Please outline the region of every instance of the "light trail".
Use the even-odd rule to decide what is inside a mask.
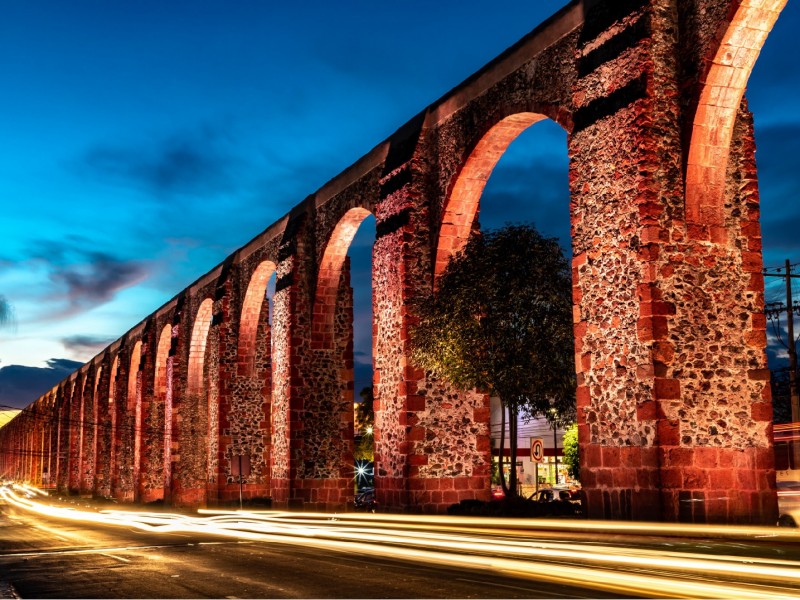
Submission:
[[[526,520],[512,521],[495,519],[359,514],[323,515],[314,513],[203,511],[200,516],[118,510],[93,512],[46,505],[29,497],[38,493],[26,487],[0,488],[0,497],[14,506],[46,516],[82,522],[130,527],[153,533],[196,533],[262,542],[290,544],[475,570],[501,572],[525,579],[571,585],[614,593],[650,597],[706,598],[710,597],[783,598],[800,594],[800,561],[679,552],[670,550],[627,547],[623,545],[534,539],[533,534],[560,532],[652,535],[712,538],[727,538],[735,536],[728,528],[704,526],[679,527],[663,524],[648,524]],[[799,542],[800,534],[765,528],[733,528],[740,536],[756,540],[768,536]]]

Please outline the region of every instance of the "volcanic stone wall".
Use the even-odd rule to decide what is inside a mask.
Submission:
[[[437,275],[479,225],[479,198],[497,160],[521,131],[547,117],[568,131],[573,259],[573,290],[579,433],[586,514],[595,517],[713,522],[774,522],[776,505],[765,331],[757,178],[752,118],[742,94],[758,48],[782,8],[781,0],[575,0],[387,139],[36,402],[0,432],[0,468],[21,478],[50,483],[62,491],[193,506],[231,502],[239,496],[233,460],[249,455],[252,469],[243,488],[248,498],[270,498],[274,506],[342,511],[352,500],[353,402],[352,295],[347,249],[359,224],[370,213],[377,219],[372,268],[376,465],[376,492],[381,505],[398,510],[438,512],[463,499],[489,499],[489,399],[478,391],[458,390],[421,372],[410,360],[409,331],[415,322],[414,303],[435,287]],[[276,279],[271,324],[265,282],[274,269]]]

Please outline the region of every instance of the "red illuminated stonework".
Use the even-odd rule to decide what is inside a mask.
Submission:
[[[249,455],[253,471],[243,488],[246,498],[271,498],[275,507],[345,510],[353,497],[353,306],[347,250],[359,225],[370,213],[377,219],[372,272],[377,497],[382,507],[440,513],[459,499],[489,499],[490,451],[488,399],[481,393],[459,391],[426,376],[409,359],[408,331],[413,322],[412,301],[429,288],[473,230],[482,192],[496,162],[521,130],[549,118],[568,131],[579,430],[586,511],[590,517],[705,522],[774,523],[776,504],[765,330],[758,186],[752,120],[743,94],[754,63],[786,0],[585,0],[572,2],[529,35],[405,125],[386,140],[22,412],[0,432],[0,472],[67,492],[194,506],[232,501],[240,489],[231,468],[238,455]],[[268,282],[275,276],[275,291],[268,300]]]

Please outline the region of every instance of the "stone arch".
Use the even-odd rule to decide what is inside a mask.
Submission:
[[[85,423],[84,406],[87,377],[84,372],[78,371],[73,381],[69,399],[69,429],[70,433],[69,446],[69,465],[68,488],[71,493],[79,493],[81,482],[81,469],[83,458],[83,440]]]
[[[133,485],[134,495],[138,494],[141,463],[142,433],[142,409],[140,372],[142,356],[142,343],[140,339],[135,344],[129,361],[128,383],[126,403],[127,407],[126,413],[133,412],[133,454],[132,458],[133,468]]]
[[[238,345],[238,375],[252,375],[255,366],[257,334],[261,320],[262,309],[267,291],[267,285],[270,278],[276,271],[277,267],[274,262],[268,260],[259,264],[251,278],[243,302],[239,328]]]
[[[212,378],[211,371],[213,367],[207,359],[208,340],[212,336],[211,325],[213,318],[213,299],[205,298],[197,307],[189,341],[185,394],[180,403],[174,424],[176,439],[173,445],[179,458],[173,466],[170,492],[172,501],[178,505],[205,505],[208,499],[209,483],[213,475],[212,465],[216,459],[216,405],[212,404],[215,397],[205,378]]]
[[[510,144],[528,127],[549,117],[544,114],[536,112],[520,112],[504,117],[493,125],[488,130],[479,140],[466,159],[445,202],[436,250],[434,269],[434,281],[438,280],[452,257],[464,247],[472,230],[484,188],[495,166]]]
[[[157,343],[154,376],[154,399],[158,413],[163,406],[163,435],[161,441],[161,452],[162,456],[160,461],[163,467],[163,475],[161,489],[160,498],[164,497],[165,491],[169,489],[171,474],[171,461],[170,450],[172,438],[172,386],[171,369],[168,361],[172,339],[172,326],[167,323],[162,330]]]
[[[301,408],[304,424],[299,445],[303,459],[296,462],[296,488],[308,487],[304,498],[309,507],[321,510],[333,509],[347,504],[353,496],[354,457],[353,404],[354,367],[353,360],[353,293],[350,282],[348,251],[361,224],[371,213],[367,208],[356,206],[348,209],[338,220],[328,238],[320,261],[312,315],[311,352],[303,370],[308,384]],[[326,480],[323,486],[318,485],[320,480]]]
[[[317,349],[333,349],[335,343],[333,330],[337,295],[339,288],[343,264],[349,247],[362,221],[372,213],[367,208],[355,207],[347,211],[337,224],[328,241],[320,264],[313,310],[314,334],[314,341],[311,346]]]
[[[99,365],[95,371],[95,375],[92,394],[93,403],[92,408],[92,432],[90,465],[91,471],[88,475],[91,479],[91,489],[96,489],[97,481],[98,457],[98,447],[100,431],[100,418],[98,390],[100,389],[100,383],[103,370],[103,366]]]
[[[119,356],[118,354],[113,358],[110,374],[108,400],[109,426],[109,434],[110,432],[108,453],[109,459],[108,480],[106,484],[107,494],[112,494],[115,479],[118,467],[117,462],[117,420],[118,408],[117,379],[119,367]]]
[[[702,86],[693,124],[686,171],[686,220],[688,225],[702,225],[706,227],[720,227],[724,226],[723,205],[728,160],[733,130],[748,80],[760,52],[787,0],[742,0],[723,35]],[[698,232],[698,228],[690,228],[690,232]]]
[[[212,319],[213,302],[209,297],[200,304],[194,322],[189,352],[189,358],[187,384],[187,392],[190,394],[201,394],[204,388],[203,377],[205,354],[208,335]]]

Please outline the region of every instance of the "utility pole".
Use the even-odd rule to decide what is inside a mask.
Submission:
[[[777,309],[777,313],[785,311],[787,315],[787,336],[788,334],[787,346],[789,358],[789,381],[791,414],[792,422],[796,422],[800,421],[800,392],[797,385],[797,353],[795,344],[794,327],[794,312],[796,308],[793,303],[791,282],[792,278],[800,278],[800,275],[791,273],[791,265],[789,259],[785,260],[785,273],[767,273],[765,270],[763,274],[766,277],[784,277],[786,284],[786,303],[784,308]]]

